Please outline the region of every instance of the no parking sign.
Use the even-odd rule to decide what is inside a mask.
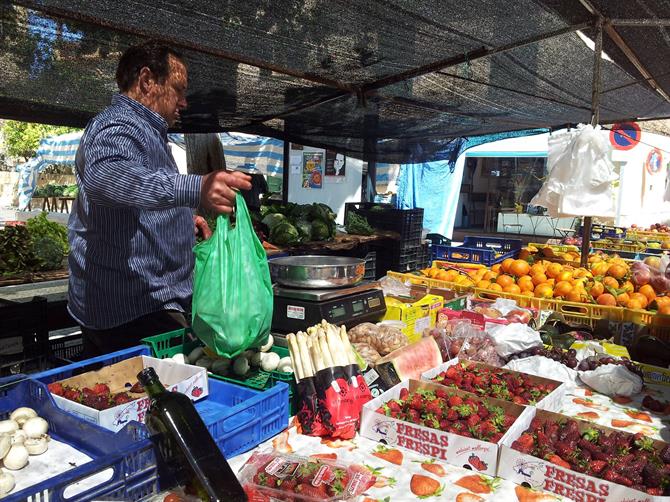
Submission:
[[[610,141],[614,148],[614,149],[626,151],[632,149],[640,142],[641,134],[641,130],[637,123],[633,122],[623,122],[614,124],[610,132]]]

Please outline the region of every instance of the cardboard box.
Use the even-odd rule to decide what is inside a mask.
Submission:
[[[594,502],[651,502],[670,501],[670,497],[652,496],[619,484],[564,468],[548,461],[512,449],[511,445],[529,426],[534,417],[545,419],[566,421],[567,416],[532,407],[528,407],[526,412],[514,423],[502,440],[497,476],[519,484],[526,483],[535,488],[557,494],[575,501]],[[573,419],[579,424],[580,432],[590,428],[594,428],[608,433],[621,431],[578,419]],[[665,442],[654,440],[654,448],[661,449],[666,446]]]
[[[436,295],[428,294],[418,299],[415,297],[401,297],[389,296],[385,297],[387,310],[383,320],[396,320],[405,322],[406,326],[402,331],[407,336],[410,343],[418,341],[421,337],[423,330],[435,325],[437,313],[442,307],[444,301],[443,297]]]
[[[668,386],[670,386],[670,369],[651,365],[642,363],[636,363],[642,368],[645,383],[654,384],[658,384]]]
[[[412,285],[410,289],[412,297],[420,299],[426,295],[436,295],[443,298],[443,307],[449,308],[456,311],[465,309],[468,305],[468,295],[460,295],[453,290],[422,285]]]
[[[474,366],[478,368],[489,369],[499,374],[505,372],[517,375],[521,374],[526,375],[534,384],[551,385],[555,386],[554,390],[534,405],[538,408],[553,411],[559,411],[563,406],[563,402],[566,396],[566,386],[563,382],[502,368],[489,365],[485,363],[466,360],[460,360],[456,358],[446,362],[439,366],[423,373],[422,380],[429,381],[444,371],[452,365],[462,363],[468,366]],[[446,386],[450,389],[454,389],[455,387]]]
[[[103,383],[108,385],[112,394],[129,390],[128,384],[132,385],[137,382],[137,375],[143,368],[153,367],[161,381],[167,390],[181,392],[195,401],[208,395],[208,384],[206,368],[180,364],[168,359],[163,360],[143,355],[124,360],[96,371],[88,372],[62,380],[59,383],[77,388],[92,387],[97,383]],[[145,414],[151,402],[146,393],[130,395],[132,397],[141,396],[133,401],[104,410],[98,410],[56,395],[52,395],[58,407],[85,420],[116,432],[122,428],[130,421],[135,420],[143,423]]]
[[[392,418],[376,412],[380,406],[390,400],[399,398],[401,389],[406,388],[411,392],[421,389],[434,390],[440,389],[444,390],[444,386],[428,382],[410,379],[397,385],[380,396],[366,403],[362,408],[360,434],[372,440],[381,442],[389,446],[398,446],[456,465],[494,476],[498,468],[498,460],[499,446],[509,432],[496,444],[435,429]],[[518,417],[524,412],[525,407],[501,400],[487,398],[486,401],[501,407],[509,414]],[[457,390],[450,391],[451,393],[471,398],[471,394]],[[484,469],[479,470],[471,463],[476,460],[475,465],[486,465]]]

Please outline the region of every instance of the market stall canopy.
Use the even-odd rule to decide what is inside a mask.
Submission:
[[[670,117],[670,75],[663,66],[670,57],[670,43],[667,31],[670,6],[660,0],[609,2],[605,0],[519,0],[511,3],[494,0],[425,1],[311,0],[224,2],[209,0],[164,3],[90,0],[0,0],[0,70],[0,117],[81,126],[108,103],[115,86],[113,75],[119,55],[128,46],[150,37],[162,40],[184,51],[190,70],[189,107],[177,129],[183,132],[215,132],[235,130],[336,149],[349,155],[387,162],[417,162],[435,158],[454,138],[587,122],[591,118],[593,51],[588,40],[597,15],[605,16],[605,51],[611,59],[603,61],[600,121]]]

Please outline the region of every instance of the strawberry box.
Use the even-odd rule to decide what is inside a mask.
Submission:
[[[133,420],[142,422],[150,403],[149,398],[142,389],[132,388],[137,382],[137,374],[146,367],[153,367],[166,389],[183,393],[195,401],[208,395],[208,383],[206,369],[201,367],[181,364],[168,359],[163,360],[143,355],[126,359],[111,365],[105,366],[99,370],[84,373],[49,384],[49,388],[56,403],[59,408],[83,419],[113,431],[117,431]],[[130,397],[124,403],[104,409],[97,409],[67,398],[62,393],[62,389],[93,389],[103,383],[112,395],[123,393]]]
[[[455,358],[423,373],[422,380],[443,384],[435,379],[452,367],[457,368],[456,364],[464,367],[466,373],[474,375],[469,369],[474,369],[479,373],[481,381],[479,385],[480,391],[472,393],[479,395],[511,401],[521,405],[530,405],[551,411],[558,411],[562,408],[566,393],[566,385],[559,381],[493,366],[485,363]],[[510,391],[511,385],[504,381],[504,373],[512,376],[515,383],[521,379],[531,384],[534,390],[529,390],[531,396],[520,396],[514,401],[514,390]],[[491,385],[502,385],[496,396]],[[503,382],[491,384],[493,378],[503,380]],[[449,388],[455,388],[451,385],[445,385]],[[553,389],[548,394],[546,389]],[[508,393],[510,397],[503,397]],[[460,372],[458,376],[464,374]]]
[[[499,446],[505,437],[506,431],[524,411],[525,407],[497,399],[484,399],[465,392],[429,382],[410,379],[399,384],[364,405],[362,409],[360,435],[382,443],[389,447],[403,447],[431,457],[486,474],[495,475],[497,469]],[[398,400],[413,399],[415,395],[426,396],[429,401],[422,412],[392,413],[387,415],[389,409],[397,407]],[[443,406],[445,415],[435,423],[434,405]],[[446,409],[460,410],[459,419],[452,423],[446,418],[451,412]],[[489,441],[460,434],[471,434],[475,430],[483,432],[479,437],[489,437]],[[487,415],[483,410],[475,412],[475,408],[490,410],[488,418],[480,419],[479,414]],[[495,417],[496,429],[490,429]],[[411,416],[413,421],[407,420],[405,415]],[[477,415],[477,421],[471,419],[472,415]],[[478,403],[476,407],[468,403],[472,402]],[[429,421],[435,426],[426,426]],[[485,435],[483,427],[488,427]],[[468,425],[462,425],[466,420]]]
[[[523,483],[576,501],[593,502],[641,502],[670,501],[670,496],[662,496],[663,491],[659,486],[665,486],[670,479],[670,456],[670,444],[640,435],[636,435],[544,410],[528,407],[526,412],[516,421],[502,440],[497,475],[519,484]]]

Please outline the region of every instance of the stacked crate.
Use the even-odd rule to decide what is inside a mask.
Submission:
[[[347,203],[345,207],[345,221],[349,210],[365,218],[373,228],[397,232],[400,236],[399,240],[394,240],[392,244],[376,244],[370,246],[376,253],[376,269],[378,277],[384,275],[387,270],[403,272],[419,269],[423,259],[422,238],[424,209],[420,208],[414,209],[397,209],[391,205],[368,203]]]

